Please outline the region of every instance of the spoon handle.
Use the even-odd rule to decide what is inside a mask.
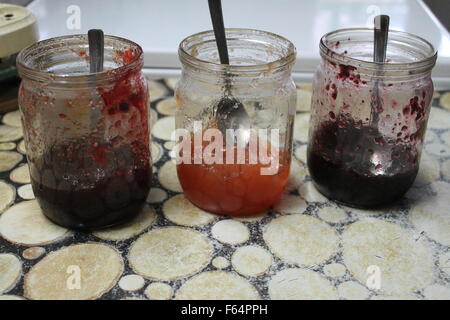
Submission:
[[[220,59],[221,64],[229,65],[229,57],[227,48],[227,44],[225,31],[222,10],[221,0],[208,0],[211,18],[213,26]]]
[[[389,16],[385,15],[380,15],[375,17],[374,43],[374,62],[384,63],[386,59],[386,54],[388,39],[389,28],[390,20]]]
[[[104,56],[104,34],[102,30],[96,29],[92,29],[88,31],[89,52],[90,62],[90,72],[92,73],[103,72]]]

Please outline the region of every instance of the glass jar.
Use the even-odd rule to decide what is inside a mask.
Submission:
[[[54,222],[65,227],[81,229],[98,229],[118,224],[133,218],[140,210],[144,204],[150,188],[151,168],[149,144],[148,97],[147,83],[142,72],[143,54],[140,46],[128,40],[105,35],[104,71],[99,73],[89,73],[88,41],[87,34],[54,38],[39,42],[23,50],[18,57],[18,66],[22,81],[19,92],[19,104],[21,112],[33,191],[45,215]]]
[[[293,134],[293,125],[296,107],[296,87],[290,75],[296,58],[296,49],[291,42],[277,35],[261,31],[246,29],[227,29],[226,33],[231,65],[220,65],[214,33],[210,31],[192,35],[180,43],[179,56],[183,67],[181,79],[176,90],[177,109],[176,118],[176,128],[184,133],[183,150],[177,149],[177,168],[178,176],[186,197],[198,207],[212,213],[237,216],[252,215],[265,211],[277,202],[287,183],[290,169]],[[221,127],[218,118],[220,111],[218,106],[222,100],[230,98],[241,103],[242,109],[231,117],[229,123],[226,118]],[[210,143],[219,141],[216,150],[212,151],[212,155],[217,157],[211,161],[207,159]],[[237,126],[241,119],[246,124]]]
[[[346,29],[329,33],[322,38],[320,45],[322,61],[315,75],[308,149],[307,154],[309,171],[317,189],[329,198],[348,205],[358,207],[375,207],[390,203],[402,197],[413,183],[418,172],[421,152],[433,94],[433,85],[430,73],[436,62],[437,54],[432,45],[419,37],[404,32],[390,31],[387,52],[387,59],[385,63],[373,63],[373,29]]]

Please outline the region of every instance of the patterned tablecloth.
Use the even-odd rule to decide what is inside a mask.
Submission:
[[[174,79],[150,81],[152,99],[154,178],[147,208],[133,221],[122,227],[91,233],[72,232],[53,224],[44,218],[34,198],[31,187],[18,111],[3,115],[0,129],[0,299],[64,299],[68,298],[89,299],[202,299],[311,299],[450,299],[450,93],[436,92],[420,172],[414,187],[401,202],[383,210],[369,211],[347,208],[329,201],[319,194],[312,185],[305,164],[305,156],[311,93],[311,85],[298,85],[299,98],[295,129],[295,154],[288,189],[279,204],[270,213],[246,219],[233,219],[214,216],[196,208],[183,197],[174,166],[169,156],[173,143],[169,141],[174,125],[175,102],[173,96]]]

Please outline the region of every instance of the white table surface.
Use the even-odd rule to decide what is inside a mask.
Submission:
[[[222,0],[226,27],[244,27],[260,29],[274,32],[284,36],[293,41],[299,52],[297,64],[294,70],[298,73],[311,75],[317,66],[319,59],[318,43],[322,35],[330,31],[341,28],[367,26],[377,12],[374,8],[379,7],[379,12],[391,15],[391,28],[411,32],[423,37],[435,45],[439,51],[439,60],[434,72],[435,81],[439,82],[443,78],[450,78],[450,35],[421,0],[271,0]],[[145,50],[145,67],[153,69],[177,70],[180,66],[177,55],[178,44],[185,37],[197,32],[212,29],[206,0],[48,0],[35,0],[28,7],[38,18],[41,39],[67,34],[86,33],[89,28],[102,28],[106,33],[125,37],[139,43]],[[79,6],[81,14],[81,28],[73,30],[67,28],[67,20],[70,15],[66,9],[71,5]]]

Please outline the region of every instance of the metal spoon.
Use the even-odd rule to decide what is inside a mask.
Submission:
[[[380,15],[375,17],[374,42],[374,62],[379,63],[376,73],[377,77],[381,75],[383,71],[383,67],[382,63],[384,63],[386,59],[386,55],[389,31],[390,17],[386,15]],[[371,122],[374,127],[378,126],[379,115],[382,110],[382,103],[380,95],[379,80],[380,79],[376,78],[374,86],[374,94],[371,106]]]
[[[243,104],[232,95],[232,87],[230,75],[226,73],[225,76],[225,80],[224,95],[215,107],[215,115],[217,123],[217,126],[222,133],[225,134],[227,129],[250,129],[250,119]],[[222,11],[221,0],[208,0],[211,18],[212,22],[218,50],[221,64],[225,65],[229,65],[229,58]],[[244,138],[245,141],[248,138]]]
[[[102,30],[98,29],[92,29],[88,31],[89,52],[90,64],[90,73],[97,73],[103,71],[104,59],[104,34]]]
[[[104,34],[102,30],[98,29],[92,29],[88,31],[89,54],[90,64],[90,73],[98,73],[103,71],[104,67]],[[95,128],[100,117],[100,111],[96,107],[92,109],[90,119],[92,129]],[[93,88],[95,93],[93,93],[93,100],[96,101],[99,97],[94,84]]]

